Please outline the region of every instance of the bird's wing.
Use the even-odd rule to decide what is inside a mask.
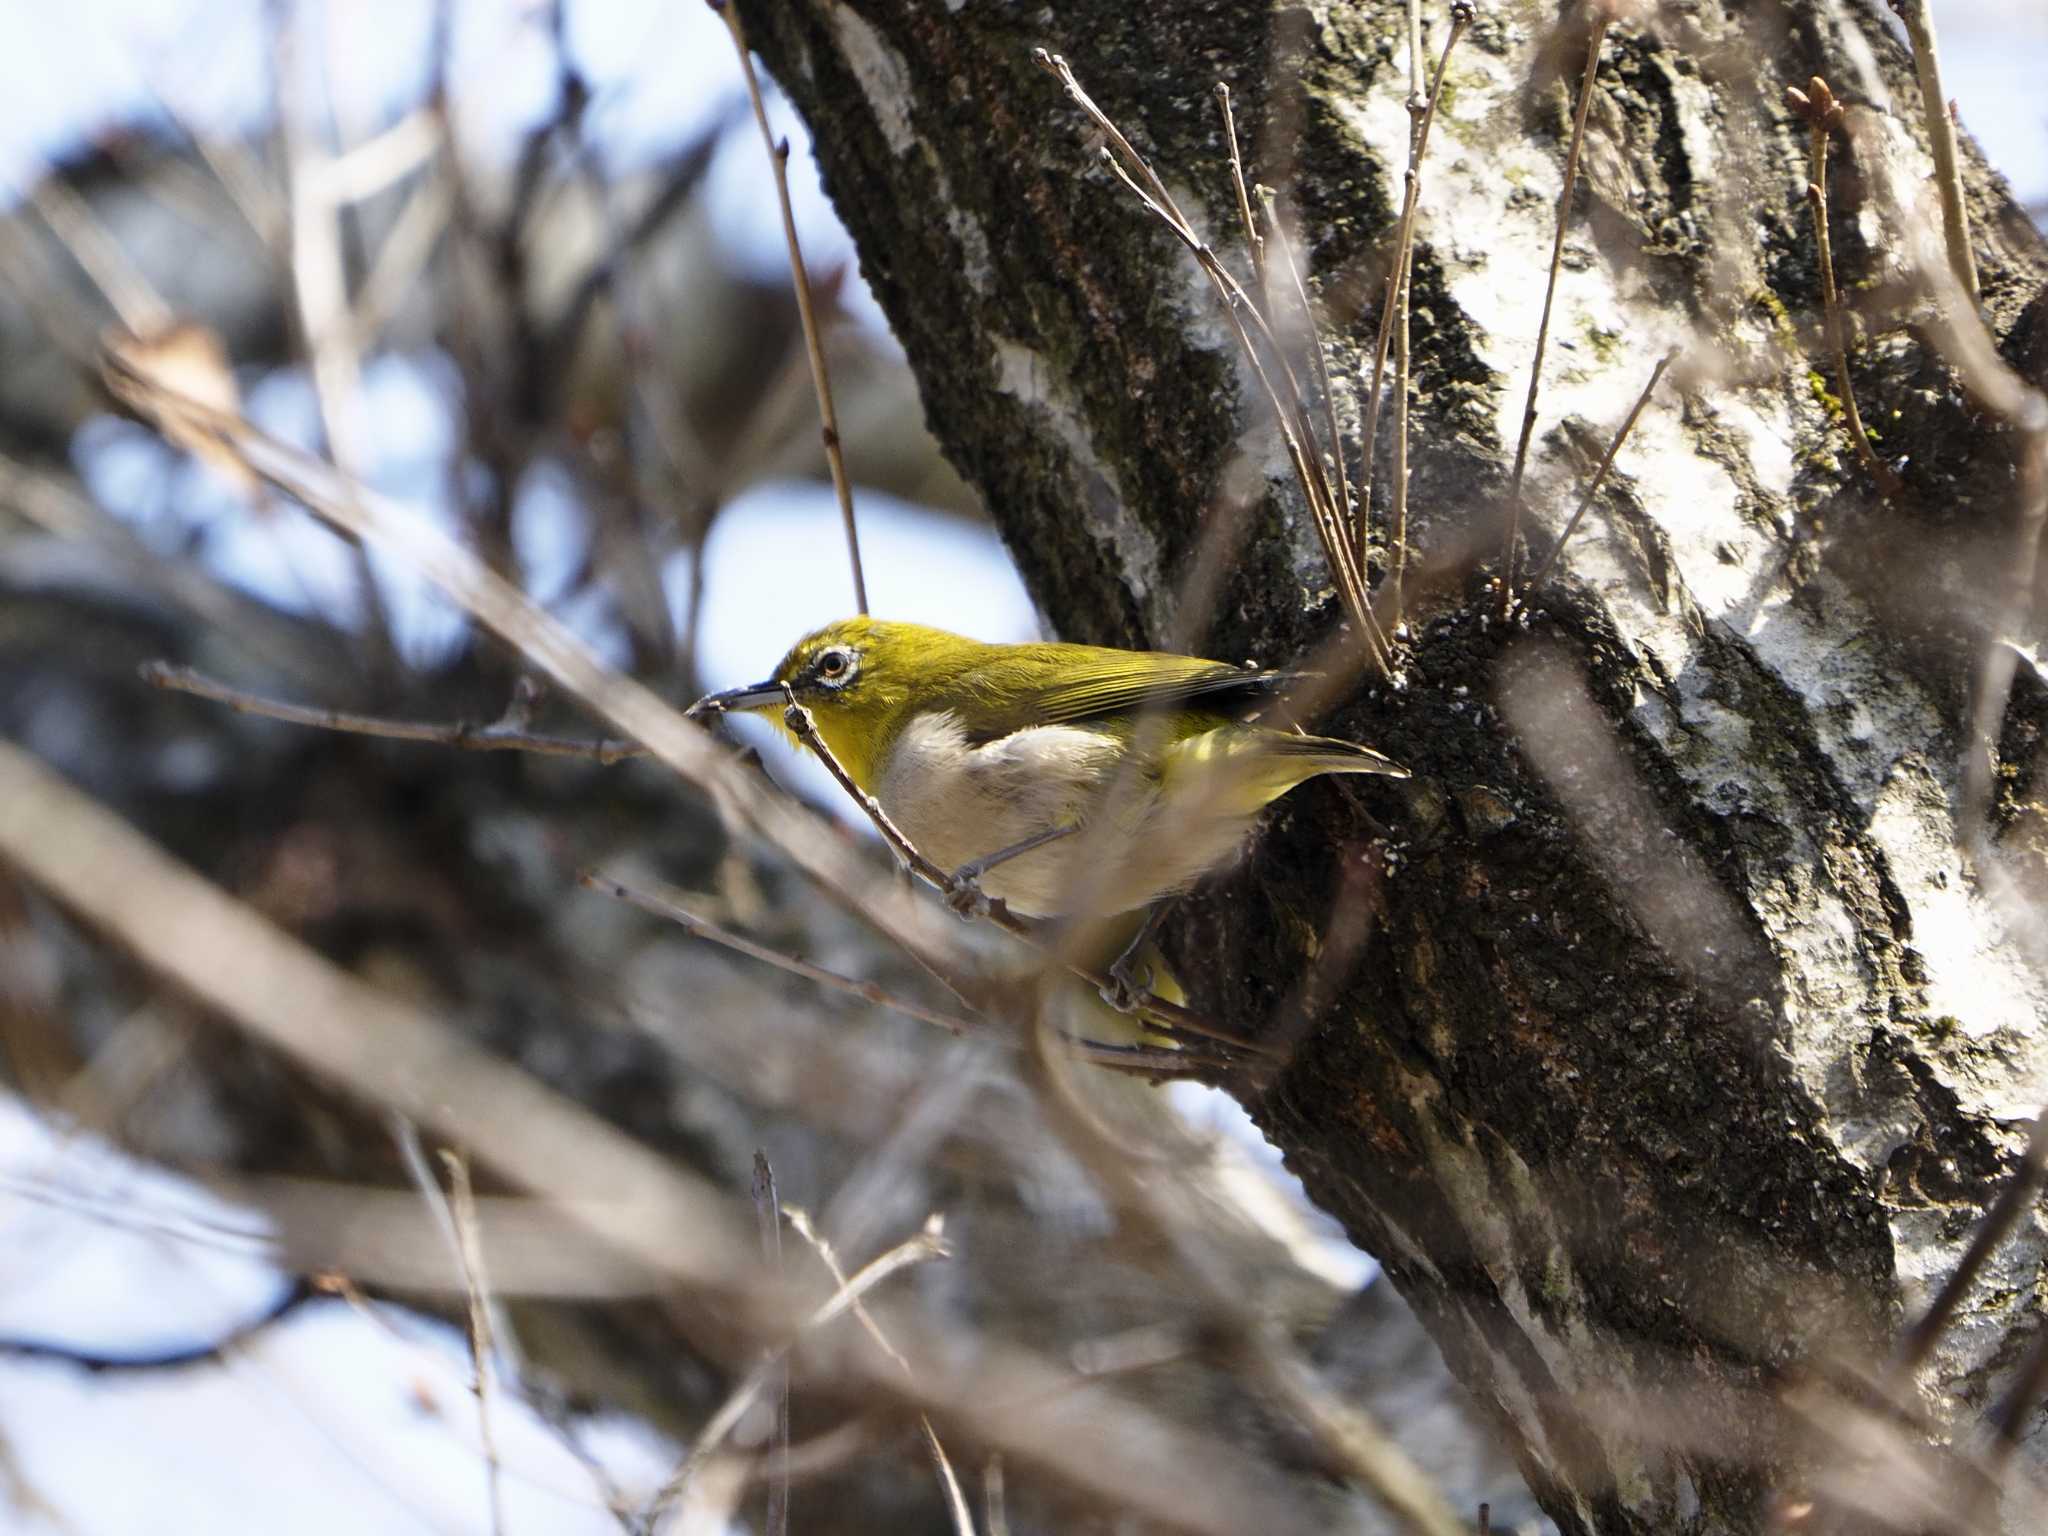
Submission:
[[[955,705],[973,740],[986,741],[1035,725],[1074,724],[1110,716],[1171,708],[1196,700],[1224,716],[1282,687],[1291,674],[1250,670],[1222,662],[1162,653],[1140,653],[1075,644],[1005,648],[1010,654],[987,660],[956,680],[960,699]]]

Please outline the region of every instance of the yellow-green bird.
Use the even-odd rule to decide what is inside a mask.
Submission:
[[[796,642],[766,682],[705,697],[690,712],[751,711],[779,720],[790,696],[808,709],[828,750],[928,860],[958,875],[958,884],[1035,917],[1102,917],[1136,910],[1187,888],[1231,856],[1263,807],[1311,777],[1338,772],[1407,777],[1406,770],[1369,747],[1246,722],[1251,707],[1277,692],[1286,675],[1181,655],[1058,643],[990,644],[920,625],[861,617],[833,623]]]

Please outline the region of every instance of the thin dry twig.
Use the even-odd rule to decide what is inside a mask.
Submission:
[[[1577,507],[1552,548],[1526,586],[1532,593],[1540,586],[1560,557],[1566,543],[1573,534],[1601,488],[1615,458],[1661,379],[1677,354],[1673,351],[1660,358],[1647,382],[1609,444],[1600,464],[1587,486]]]
[[[1226,318],[1273,412],[1334,576],[1339,596],[1358,636],[1382,678],[1393,675],[1392,648],[1369,603],[1363,571],[1343,527],[1343,515],[1322,464],[1314,426],[1283,348],[1263,312],[1191,225],[1157,175],[1112,120],[1084,90],[1065,59],[1041,48],[1034,52],[1035,62],[1058,78],[1067,93],[1109,141],[1101,152],[1103,164],[1163,223],[1193,257],[1221,299]],[[1285,390],[1274,383],[1276,372]]]
[[[975,1022],[957,1015],[948,1014],[891,993],[877,983],[844,976],[737,934],[694,912],[672,897],[638,889],[607,876],[587,871],[578,877],[581,885],[680,926],[685,932],[818,984],[940,1028],[957,1038],[980,1032]]]
[[[988,1536],[1010,1536],[1007,1521],[1003,1466],[1000,1455],[992,1454],[984,1464],[983,1483],[985,1515]]]
[[[1268,295],[1264,242],[1253,215],[1245,179],[1228,84],[1220,81],[1214,87],[1222,118],[1237,204],[1246,239],[1247,253],[1256,286],[1263,297]]]
[[[1542,366],[1571,207],[1602,47],[1611,18],[1604,8],[1597,9],[1587,44],[1586,63],[1579,90],[1562,189],[1558,201],[1553,245],[1539,327],[1531,359],[1530,378],[1509,489],[1508,521],[1503,552],[1501,586],[1503,619],[1512,613],[1515,587],[1514,573],[1525,470],[1537,412]]]
[[[1895,497],[1905,488],[1897,475],[1876,456],[1861,418],[1850,375],[1842,308],[1833,268],[1827,204],[1827,159],[1830,134],[1841,124],[1843,112],[1823,77],[1812,76],[1806,91],[1787,86],[1784,99],[1790,111],[1808,123],[1810,132],[1808,202],[1814,218],[1817,258],[1824,305],[1824,322],[1841,398],[1844,424],[1859,459],[1886,498]]]
[[[388,1116],[389,1130],[409,1178],[430,1213],[455,1267],[457,1282],[466,1295],[470,1288],[470,1272],[456,1211],[430,1165],[416,1125],[401,1113]],[[495,1354],[509,1361],[515,1385],[523,1373],[523,1358],[509,1320],[499,1300],[503,1276],[484,1296]],[[292,1219],[279,1216],[273,1205],[263,1206],[284,1233],[292,1230]],[[469,1217],[481,1233],[478,1204],[472,1194]]]
[[[486,1470],[490,1531],[499,1536],[504,1530],[499,1457],[491,1416],[490,1403],[494,1376],[492,1335],[488,1289],[479,1237],[474,1194],[467,1159],[460,1153],[444,1150],[441,1155],[449,1176],[451,1204],[468,1299],[468,1318],[473,1367],[471,1388],[476,1400],[480,1438]]]
[[[1922,100],[1923,117],[1935,165],[1947,255],[1952,275],[1973,306],[1981,300],[1961,179],[1954,124],[1942,82],[1932,14],[1928,0],[1888,0],[1893,11],[1902,19],[1911,43]]]
[[[1423,161],[1452,53],[1473,20],[1473,7],[1462,0],[1452,6],[1452,21],[1426,99],[1418,109],[1419,76],[1411,81],[1411,140],[1394,259],[1383,301],[1367,400],[1362,450],[1363,486],[1358,514],[1357,545],[1362,559],[1369,535],[1377,429],[1385,364],[1398,323],[1402,357],[1397,372],[1397,430],[1393,525],[1391,535],[1394,593],[1394,624],[1399,625],[1404,604],[1402,588],[1405,579],[1408,380],[1407,375],[1408,292]],[[1419,67],[1419,19],[1411,19],[1411,61]]]
[[[789,1364],[786,1355],[772,1374],[775,1395],[773,1436],[770,1452],[769,1491],[766,1518],[767,1536],[787,1536],[789,1519],[790,1393]],[[783,1278],[780,1205],[773,1170],[765,1152],[757,1149],[754,1155],[752,1194],[765,1271],[779,1284]]]
[[[1329,437],[1329,454],[1336,472],[1335,502],[1340,523],[1351,507],[1351,493],[1336,408],[1336,399],[1328,371],[1320,330],[1306,290],[1304,279],[1276,206],[1276,194],[1263,184],[1257,189],[1264,214],[1272,229],[1283,262],[1288,271],[1294,296],[1303,318],[1304,332],[1324,409],[1324,425]],[[1362,548],[1358,559],[1365,559]]]
[[[974,1536],[973,1520],[962,1487],[928,1414],[919,1413],[919,1425],[958,1536]],[[801,1208],[785,1207],[782,1211],[792,1229],[811,1246],[837,1286],[844,1290],[850,1283],[833,1247]],[[907,1374],[913,1373],[910,1363],[890,1341],[864,1305],[857,1298],[851,1303],[853,1314],[878,1347]]]
[[[820,412],[822,438],[845,530],[858,611],[865,615],[869,609],[850,483],[846,470],[814,299],[799,241],[788,184],[787,162],[790,150],[788,139],[776,139],[768,122],[765,105],[737,6],[726,0],[706,0],[725,23],[738,56],[754,117],[772,163],[782,225],[791,265],[793,284]]]
[[[145,663],[138,670],[142,679],[155,687],[207,699],[241,713],[324,730],[425,743],[474,751],[517,751],[538,755],[584,759],[604,765],[647,755],[646,747],[624,740],[593,740],[535,733],[512,722],[512,708],[496,723],[480,726],[465,722],[408,721],[296,704],[237,689],[185,666],[159,660]]]
[[[683,1462],[651,1500],[641,1522],[645,1529],[655,1529],[663,1512],[674,1504],[772,1380],[801,1335],[822,1327],[858,1303],[864,1294],[895,1273],[914,1264],[950,1255],[940,1219],[934,1214],[918,1234],[878,1257],[844,1282],[799,1324],[792,1338],[770,1349],[737,1385],[701,1431]]]

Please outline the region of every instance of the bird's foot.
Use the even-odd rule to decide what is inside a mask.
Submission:
[[[1138,964],[1134,953],[1126,952],[1111,965],[1106,976],[1106,984],[1099,988],[1100,995],[1106,1004],[1121,1014],[1134,1014],[1140,1011],[1143,1001],[1151,995],[1152,967],[1148,964]]]
[[[981,871],[976,865],[970,864],[961,868],[948,877],[940,893],[947,907],[964,920],[986,918],[992,910],[992,901],[980,887],[978,877]]]

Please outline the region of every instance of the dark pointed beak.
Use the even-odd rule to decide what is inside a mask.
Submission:
[[[687,718],[699,719],[735,711],[752,711],[783,705],[788,701],[782,684],[772,681],[728,690],[703,697],[684,711]]]

